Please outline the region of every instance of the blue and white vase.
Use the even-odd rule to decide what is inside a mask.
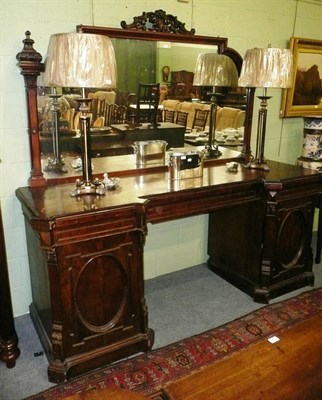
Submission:
[[[304,135],[302,151],[302,157],[298,161],[299,164],[306,168],[315,169],[321,170],[322,166],[322,116],[312,116],[308,117],[304,117]]]

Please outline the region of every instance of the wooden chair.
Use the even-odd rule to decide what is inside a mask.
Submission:
[[[81,112],[79,111],[77,111],[74,118],[72,126],[73,126],[72,130],[76,131],[80,129],[80,122]],[[90,119],[90,126],[92,126],[93,117],[91,113],[88,115]]]
[[[164,111],[163,109],[163,122],[169,122],[174,123],[175,119],[175,111],[173,110],[169,110],[165,109]]]
[[[94,121],[99,117],[98,112],[98,98],[96,98],[92,97],[92,101],[90,103],[90,113],[93,115],[93,119]],[[89,98],[91,98],[90,96]]]
[[[69,108],[65,113],[61,115],[61,118],[66,120],[68,121],[69,129],[69,130],[73,130],[73,125],[75,112],[75,108]]]
[[[235,129],[243,126],[244,125],[245,117],[245,111],[241,110],[237,108],[227,107],[223,107],[221,108],[217,108],[216,121],[216,129],[220,131],[225,129],[228,128],[235,128]]]
[[[115,104],[110,104],[106,102],[105,107],[104,113],[105,125],[108,126],[111,124],[113,115],[114,105]]]
[[[79,110],[78,113],[77,111],[74,117],[72,129],[73,130],[77,131],[76,130],[80,129],[80,120],[79,122],[81,113]]]
[[[179,71],[172,71],[171,74],[171,80],[172,92],[171,97],[176,99],[183,100],[187,100],[191,98],[190,94],[193,86],[193,81],[194,73],[189,71],[183,70]]]
[[[104,117],[106,122],[110,119],[106,118],[106,112],[107,106],[111,106],[115,103],[116,93],[112,91],[96,91],[98,92],[88,94],[88,97],[92,99],[92,100],[90,104],[90,112],[92,115],[92,120],[95,121],[100,117]]]
[[[195,109],[194,121],[193,119],[192,129],[196,129],[197,131],[201,131],[205,130],[206,125],[208,116],[209,114],[209,110],[201,110],[197,109],[196,111]]]
[[[111,123],[115,123],[120,124],[125,123],[127,120],[127,107],[124,105],[119,105],[115,104],[113,108],[113,112],[111,118]]]
[[[97,127],[102,127],[104,126],[105,118],[101,116],[102,117],[98,117],[93,123],[93,127],[99,128]]]
[[[97,110],[97,117],[99,117],[104,116],[105,108],[105,106],[106,100],[98,99]]]
[[[139,123],[146,122],[156,124],[158,117],[158,109],[160,93],[160,83],[154,84],[147,84],[139,83],[137,95],[136,110],[135,109],[136,116],[136,120],[135,122]]]
[[[177,112],[176,120],[176,124],[181,125],[186,127],[187,123],[188,115],[188,113],[180,111]]]

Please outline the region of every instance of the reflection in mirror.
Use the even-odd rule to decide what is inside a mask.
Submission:
[[[203,103],[209,100],[209,88],[193,87],[193,76],[197,53],[212,51],[228,55],[234,62],[239,73],[241,68],[242,58],[236,51],[228,47],[228,38],[194,35],[194,30],[187,31],[179,21],[175,22],[173,31],[168,27],[164,29],[164,21],[160,19],[160,27],[147,28],[121,23],[123,29],[80,25],[76,27],[78,32],[102,34],[110,37],[115,42],[116,52],[120,47],[120,54],[115,55],[121,59],[118,63],[119,84],[117,90],[104,93],[86,93],[92,97],[91,115],[94,174],[98,175],[111,170],[115,176],[136,173],[137,166],[133,163],[133,141],[149,139],[156,131],[148,126],[140,127],[139,132],[132,128],[128,113],[129,105],[135,98],[138,82],[145,79],[160,83],[160,109],[158,117],[162,124],[174,124],[178,134],[174,135],[168,125],[162,134],[175,139],[171,147],[179,147],[189,145],[184,140],[185,129],[193,125],[194,108],[207,106]],[[73,182],[79,171],[71,167],[71,162],[67,163],[68,173],[59,175],[54,173],[44,173],[44,169],[53,149],[52,139],[49,132],[52,126],[48,108],[50,89],[44,88],[40,77],[44,69],[41,56],[33,47],[34,42],[27,30],[23,50],[16,55],[26,86],[32,168],[29,184],[34,187],[61,182]],[[71,160],[80,153],[80,145],[78,125],[78,111],[74,99],[81,94],[69,88],[63,88],[60,93],[62,102],[68,101],[68,106],[60,108],[58,125],[63,156]],[[245,106],[245,94],[238,89],[225,94],[222,106],[235,106],[239,109],[246,108],[245,135],[241,157],[245,159],[250,156],[250,137],[254,90],[246,88],[246,104],[251,106]],[[130,58],[124,48],[131,46],[130,41],[134,41],[133,48],[138,52],[139,47],[144,47],[144,53],[153,53],[151,68],[147,68],[147,61],[140,57],[141,65],[136,70],[137,78],[131,74],[134,52]],[[170,104],[179,103],[181,107],[179,119],[179,110],[172,114],[176,118],[172,122],[164,121],[165,110]],[[127,159],[112,157],[113,163],[108,162],[109,155],[124,155]],[[237,152],[233,154],[225,150],[225,157],[235,157]],[[157,138],[168,141],[163,136]],[[184,113],[188,114],[185,119]]]
[[[133,146],[121,146],[122,138],[114,125],[134,122],[133,115],[133,107],[136,107],[139,82],[148,83],[160,83],[159,110],[169,110],[174,108],[173,123],[180,117],[180,111],[187,113],[185,126],[191,130],[195,109],[206,108],[211,96],[212,88],[205,86],[194,86],[193,81],[195,65],[199,54],[204,53],[218,53],[218,46],[164,41],[153,41],[118,38],[112,38],[116,57],[118,73],[118,84],[115,90],[105,91],[99,90],[88,93],[88,97],[92,98],[90,114],[92,141],[92,157],[133,154]],[[64,110],[60,113],[59,126],[61,153],[66,156],[79,156],[81,150],[79,132],[79,118],[78,103],[74,100],[81,95],[76,89],[62,88],[60,102],[65,103]],[[45,158],[51,157],[53,146],[50,130],[51,125],[47,123],[48,117],[48,105],[50,101],[48,88],[38,87],[39,128],[41,144],[41,152]],[[220,99],[218,106],[245,109],[245,94],[242,88],[218,88],[223,94]],[[222,119],[218,129],[233,128],[241,128],[244,119],[241,117],[230,126],[230,119]],[[202,145],[203,140],[192,142],[188,134],[185,145]],[[164,122],[166,117],[164,111],[160,111],[159,121]],[[229,145],[241,146],[241,140]],[[195,106],[199,102],[202,106]]]

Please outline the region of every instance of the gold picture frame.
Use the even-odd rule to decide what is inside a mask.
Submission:
[[[281,108],[281,117],[287,117],[322,116],[322,40],[306,39],[305,38],[291,37],[290,42],[290,46],[293,56],[293,70],[292,87],[289,89],[284,89]]]

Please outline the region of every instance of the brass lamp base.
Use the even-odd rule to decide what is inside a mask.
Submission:
[[[206,159],[207,158],[217,158],[222,155],[222,153],[219,149],[217,145],[211,145],[207,144],[204,150]]]
[[[67,173],[68,171],[63,160],[56,160],[49,158],[46,166],[44,169],[45,172],[64,173]]]
[[[91,181],[82,181],[79,179],[76,180],[76,185],[75,190],[71,192],[71,196],[74,197],[83,195],[94,194],[101,195],[105,195],[106,190],[105,186],[103,182],[97,179],[96,178],[93,182]]]
[[[258,169],[266,171],[269,171],[270,169],[266,162],[261,161],[257,160],[254,160],[245,165],[245,168],[252,169]]]
[[[204,149],[205,157],[208,158],[216,158],[221,157],[222,153],[219,149],[217,144],[215,144],[215,130],[216,122],[217,106],[215,102],[215,93],[214,93],[212,98],[213,100],[210,105],[210,115],[209,128],[209,132],[208,141]]]
[[[263,90],[263,95],[258,97],[261,101],[260,105],[261,107],[259,111],[258,119],[257,136],[257,140],[255,157],[251,160],[249,164],[246,165],[246,168],[254,169],[258,169],[266,171],[269,171],[270,169],[265,161],[264,154],[265,138],[266,130],[267,108],[267,102],[270,97],[271,96],[267,96],[267,89],[266,86]]]

